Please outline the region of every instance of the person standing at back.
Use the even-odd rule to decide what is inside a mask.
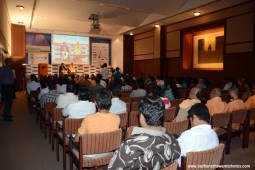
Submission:
[[[101,72],[102,76],[102,80],[104,80],[108,85],[109,80],[108,79],[109,69],[108,71],[107,65],[105,62],[102,67],[102,71]]]
[[[11,58],[7,58],[6,60],[5,58],[5,66],[3,66],[0,70],[0,89],[1,97],[4,101],[3,119],[3,121],[9,122],[13,121],[11,118],[11,112],[13,100],[14,87],[13,89],[14,79],[12,69],[13,62]]]

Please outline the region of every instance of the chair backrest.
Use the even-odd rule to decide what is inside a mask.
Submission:
[[[127,127],[128,119],[128,113],[126,112],[127,113],[118,114],[120,118],[120,128],[122,128]]]
[[[139,126],[140,125],[139,118],[139,111],[131,111],[129,117],[129,126]]]
[[[38,96],[40,92],[40,88],[36,89],[38,90],[34,90],[30,91],[30,96],[29,94],[30,97],[30,101],[31,99],[35,101],[38,100]]]
[[[122,141],[122,131],[123,130],[119,129],[111,132],[103,133],[85,134],[80,137],[80,143],[82,147],[82,153],[83,155],[96,154],[104,153],[112,151],[118,148],[120,145]]]
[[[124,101],[126,103],[131,103],[131,98],[129,97],[121,97],[120,100]]]
[[[172,107],[170,108],[165,110],[164,113],[164,118],[165,120],[163,121],[168,122],[169,122],[173,120],[175,118],[176,114],[176,107]]]
[[[191,168],[188,166],[193,165],[209,165],[213,166],[222,165],[223,163],[223,153],[225,145],[221,143],[216,147],[212,149],[198,152],[188,152],[186,155],[186,157],[182,157],[181,164],[181,169],[190,170],[188,169],[200,169],[198,168],[191,167],[193,168]],[[213,170],[216,168],[210,167],[204,167],[203,169]]]
[[[135,97],[131,100],[133,100],[133,102],[138,102],[143,98],[141,97]]]
[[[80,127],[83,120],[83,118],[78,119],[70,118],[66,118],[65,120],[64,118],[63,126],[65,135],[72,134],[76,134],[78,130],[79,126]]]
[[[174,107],[179,107],[179,104],[183,102],[184,99],[182,97],[181,99],[177,99],[171,100],[171,106]]]
[[[227,112],[229,113],[220,113],[214,114],[211,118],[211,122],[212,128],[218,128],[227,126],[229,124],[231,116],[231,112]]]
[[[232,123],[244,123],[245,120],[247,115],[247,110],[245,109],[240,109],[242,110],[237,110],[232,112]]]
[[[132,102],[131,107],[131,111],[138,111],[138,102]]]
[[[126,139],[131,137],[132,135],[133,128],[136,126],[131,126],[127,128],[126,135]]]
[[[251,108],[250,111],[250,120],[255,120],[255,108]]]
[[[47,113],[53,113],[53,108],[57,107],[56,106],[56,103],[52,102],[46,102],[44,105],[44,112]]]
[[[177,170],[178,166],[178,162],[176,161],[175,160],[172,164],[161,170]]]
[[[63,108],[53,108],[53,117],[52,115],[53,121],[63,121],[64,119],[63,114],[62,116],[62,112]]]
[[[182,120],[184,121],[174,122],[164,122],[164,127],[166,128],[167,132],[169,132],[171,134],[175,134],[180,136],[182,132],[186,131],[188,129],[189,121],[190,120]]]

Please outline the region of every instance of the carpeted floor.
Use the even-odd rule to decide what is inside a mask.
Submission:
[[[40,131],[40,129],[35,123],[35,114],[31,114],[27,106],[26,100],[26,96],[25,92],[17,92],[17,99],[14,100],[13,111],[13,116],[14,122],[7,123],[0,120],[0,170],[62,170],[62,147],[60,147],[60,160],[58,163],[56,160],[56,152],[51,152],[51,146],[48,141],[48,138],[44,140],[44,137]],[[225,155],[224,164],[229,165],[250,165],[251,169],[255,169],[255,131],[250,133],[250,145],[248,149],[241,149],[241,139],[238,137],[232,139],[231,155]],[[69,157],[67,157],[67,169],[69,169]]]

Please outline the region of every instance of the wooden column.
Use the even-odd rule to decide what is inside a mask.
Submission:
[[[129,35],[124,35],[123,46],[124,46],[123,49],[123,72],[126,74],[133,74],[134,62],[134,37]]]

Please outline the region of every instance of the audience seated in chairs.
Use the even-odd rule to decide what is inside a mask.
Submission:
[[[178,159],[180,155],[180,148],[177,141],[173,136],[166,132],[165,128],[163,128],[164,117],[164,113],[165,107],[163,101],[159,97],[157,98],[153,96],[146,96],[139,102],[140,120],[141,127],[134,127],[132,133],[132,137],[123,142],[120,147],[115,153],[108,166],[108,169],[142,169],[146,167],[148,169],[160,169],[164,168],[168,166],[174,162],[174,160]]]
[[[29,96],[31,91],[36,91],[37,89],[41,87],[41,86],[39,82],[37,82],[37,78],[36,75],[32,74],[30,76],[31,81],[27,83],[27,93]]]
[[[208,110],[206,106],[203,104],[198,103],[198,104],[193,105],[188,112],[188,119],[190,120],[192,128],[182,133],[180,137],[177,139],[181,148],[181,156],[186,156],[186,153],[189,152],[202,151],[206,150],[211,149],[219,145],[219,142],[218,137],[214,130],[213,130],[209,124],[210,120],[210,115]],[[178,160],[179,164],[180,166],[181,164],[181,159]]]
[[[81,86],[78,89],[78,101],[74,103],[71,103],[64,108],[62,112],[62,113],[64,117],[73,118],[84,118],[90,114],[92,114],[96,113],[96,108],[94,103],[89,101],[89,100],[91,96],[91,91],[89,87]]]
[[[186,120],[187,118],[189,109],[195,104],[197,103],[201,103],[201,100],[200,99],[202,95],[201,93],[201,89],[194,87],[196,88],[192,88],[189,95],[189,99],[184,100],[179,106],[180,108],[176,118],[175,119],[176,122]]]
[[[252,92],[252,96],[249,97],[245,103],[246,108],[248,109],[255,108],[255,85],[253,85],[253,87],[251,91]]]
[[[88,115],[82,122],[80,127],[75,137],[75,141],[79,142],[79,138],[82,134],[89,133],[102,133],[114,131],[119,129],[120,121],[120,119],[118,115],[109,112],[109,109],[111,105],[111,98],[110,91],[109,93],[106,89],[102,89],[97,91],[96,96],[96,105],[99,111],[95,114]]]
[[[228,111],[227,103],[222,101],[221,94],[221,90],[219,88],[216,88],[212,89],[212,90],[210,94],[210,100],[207,101],[206,105],[208,109],[211,116],[212,116],[217,113],[224,113]]]
[[[56,108],[65,108],[68,104],[78,102],[78,96],[74,94],[75,90],[75,86],[71,84],[70,84],[68,85],[67,86],[67,92],[65,94],[61,94],[57,97],[56,102],[57,105]]]
[[[38,96],[38,100],[40,100],[42,95],[48,93],[49,91],[49,89],[47,83],[47,77],[43,77],[40,81],[40,84],[41,88],[40,92]]]
[[[57,91],[61,92],[62,93],[66,93],[67,89],[67,84],[68,86],[69,80],[68,75],[63,75],[65,76],[61,76],[58,78],[57,87]]]
[[[50,79],[49,81],[48,79],[48,84],[49,92],[42,95],[40,101],[41,108],[44,108],[44,104],[48,102],[52,102],[56,103],[56,99],[61,92],[58,92],[56,89],[56,81],[52,79]]]
[[[92,87],[92,93],[96,93],[96,91],[101,89],[106,88],[100,84],[101,78],[100,80],[100,76],[98,77],[97,75],[96,80],[96,85]]]
[[[239,99],[239,91],[237,87],[233,86],[234,87],[231,87],[229,91],[231,99],[232,99],[232,101],[228,103],[228,112],[231,112],[236,110],[245,109],[245,102],[244,104],[243,100]]]
[[[143,80],[137,80],[137,84],[138,88],[137,90],[133,90],[130,95],[131,98],[138,97],[142,97],[146,95],[146,90],[144,88],[144,82],[141,81]]]
[[[119,114],[127,112],[127,110],[126,103],[123,101],[119,99],[119,97],[121,93],[121,87],[119,83],[115,83],[114,85],[113,83],[112,90],[112,96],[113,98],[111,100],[111,106],[109,111],[110,113]]]

